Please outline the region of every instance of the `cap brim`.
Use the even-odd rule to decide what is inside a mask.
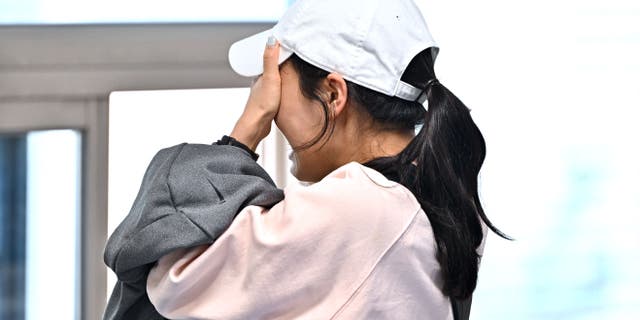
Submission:
[[[263,73],[263,56],[268,37],[273,34],[272,28],[236,42],[232,44],[229,50],[228,56],[231,67],[236,73],[246,77],[254,77]],[[281,44],[280,48],[278,65],[280,64],[290,57],[293,51],[286,49]]]

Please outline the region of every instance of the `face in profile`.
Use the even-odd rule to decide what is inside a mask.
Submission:
[[[300,181],[316,182],[320,180],[331,171],[331,148],[329,144],[322,146],[323,140],[308,148],[301,150],[296,150],[311,141],[321,133],[325,119],[322,105],[317,101],[306,98],[300,89],[300,84],[298,74],[290,61],[286,61],[279,67],[282,81],[281,92],[281,101],[279,110],[274,120],[276,124],[294,150],[289,157],[292,162],[291,173]]]

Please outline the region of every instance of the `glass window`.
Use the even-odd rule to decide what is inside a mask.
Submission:
[[[81,133],[73,130],[55,130],[51,131],[35,131],[24,134],[0,135],[0,224],[0,319],[33,320],[50,318],[52,314],[62,319],[77,319],[79,307],[78,290],[80,281],[79,232],[81,161]]]
[[[135,0],[0,0],[0,24],[75,24],[98,23],[142,23],[165,22],[190,22],[275,21],[279,19],[287,7],[293,0],[193,0],[171,1]]]
[[[26,214],[25,208],[26,202],[26,135],[22,134],[12,135],[5,134],[0,136],[0,319],[24,319],[25,272]]]

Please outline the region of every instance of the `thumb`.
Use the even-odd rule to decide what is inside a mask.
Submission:
[[[268,38],[263,57],[263,74],[268,77],[279,77],[279,71],[278,64],[280,44],[273,35]]]

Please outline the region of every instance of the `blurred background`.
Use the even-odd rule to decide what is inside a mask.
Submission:
[[[43,319],[99,319],[114,280],[101,260],[105,241],[132,205],[147,164],[159,149],[183,142],[211,143],[230,131],[248,96],[249,80],[236,76],[227,64],[227,49],[234,40],[270,28],[293,1],[277,0],[192,0],[170,1],[132,0],[0,0],[0,320]],[[439,79],[468,106],[487,140],[488,154],[481,175],[481,194],[487,214],[497,226],[517,240],[511,242],[489,235],[470,318],[474,319],[640,319],[640,186],[640,58],[640,3],[636,0],[546,0],[528,1],[416,0],[441,50],[436,66]],[[288,173],[287,143],[276,130],[259,146],[260,161],[281,187],[297,181]]]

